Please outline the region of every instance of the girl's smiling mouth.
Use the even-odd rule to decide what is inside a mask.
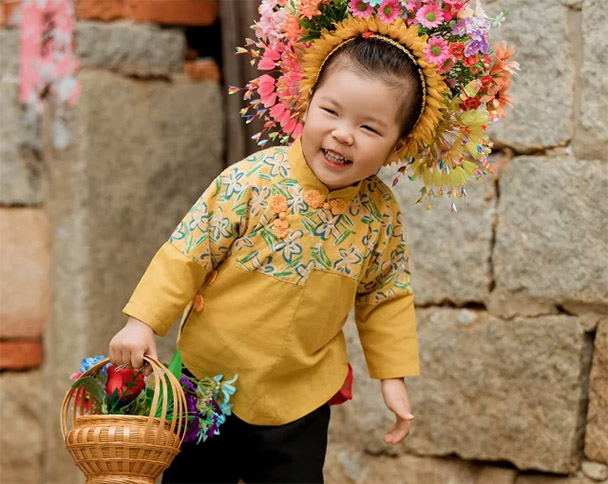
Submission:
[[[353,163],[352,161],[345,158],[339,154],[331,150],[322,149],[325,160],[330,166],[335,167],[341,167],[346,166]]]

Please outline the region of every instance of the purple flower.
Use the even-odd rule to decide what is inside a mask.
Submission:
[[[476,40],[472,40],[466,45],[464,53],[465,57],[469,57],[473,55],[478,52],[480,52],[484,55],[486,54],[488,49],[488,45],[487,41],[483,40],[480,41]]]

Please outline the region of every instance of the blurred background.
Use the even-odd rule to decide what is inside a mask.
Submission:
[[[458,212],[450,213],[446,199],[429,210],[415,203],[421,186],[405,177],[395,188],[404,212],[416,298],[422,375],[406,379],[415,417],[410,435],[397,447],[381,442],[393,419],[384,406],[378,381],[370,380],[352,322],[346,326],[351,362],[355,369],[354,400],[333,409],[325,474],[327,483],[576,484],[608,482],[608,157],[608,15],[601,0],[487,0],[484,4],[489,16],[510,7],[506,22],[493,35],[514,44],[521,71],[513,80],[514,108],[492,128],[496,174],[471,185],[466,204],[459,200]],[[258,129],[240,119],[241,98],[227,95],[229,85],[241,86],[256,75],[245,56],[234,56],[235,47],[243,44],[257,15],[258,0],[0,0],[0,483],[67,483],[84,481],[64,447],[59,428],[59,407],[82,357],[107,353],[109,341],[125,322],[121,310],[154,253],[209,183],[226,166],[259,149],[250,138]],[[176,332],[157,342],[165,362],[174,350]],[[395,173],[383,172],[389,184]]]

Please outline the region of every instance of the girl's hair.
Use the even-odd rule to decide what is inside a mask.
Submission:
[[[327,60],[320,73],[314,91],[322,85],[327,74],[338,68],[349,69],[358,74],[370,77],[375,79],[379,78],[397,92],[401,108],[399,112],[400,137],[405,137],[411,132],[417,120],[422,107],[422,86],[418,68],[409,57],[394,46],[379,39],[358,37],[338,50]]]

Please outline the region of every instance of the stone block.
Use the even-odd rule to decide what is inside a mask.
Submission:
[[[591,339],[575,316],[549,316],[503,320],[481,311],[417,308],[417,322],[420,345],[421,376],[405,378],[414,417],[410,433],[402,443],[394,446],[383,443],[383,436],[394,423],[394,416],[384,405],[378,381],[369,379],[355,329],[352,324],[346,324],[349,355],[355,372],[353,401],[346,403],[341,411],[346,412],[344,433],[358,439],[367,452],[399,455],[405,453],[440,456],[455,454],[462,458],[489,461],[508,461],[519,469],[532,469],[564,474],[578,470],[582,457],[588,378],[592,348]]]
[[[42,209],[32,208],[11,208],[1,207],[0,213],[0,338],[40,338],[46,325],[49,313],[50,286],[49,281],[50,262],[49,229],[46,215]]]
[[[45,394],[40,371],[29,372],[4,372],[0,374],[0,445],[0,476],[3,483],[19,484],[48,482],[43,480],[42,463],[44,452],[43,446],[44,438],[42,428],[43,416],[50,412],[59,414],[58,407],[51,408],[45,405]]]
[[[19,57],[19,29],[0,29],[0,81],[7,81],[14,82],[18,81]]]
[[[0,370],[22,370],[41,366],[43,359],[42,345],[40,342],[28,341],[0,341]]]
[[[164,76],[183,70],[186,42],[183,32],[176,29],[166,30],[153,25],[136,25],[126,22],[107,23],[90,21],[81,21],[77,23],[76,40],[76,53],[83,66],[113,70],[125,75],[145,77],[146,76]]]
[[[416,304],[428,304],[448,302],[459,304],[484,300],[489,293],[491,281],[490,259],[492,242],[492,227],[495,214],[496,197],[494,179],[490,176],[481,182],[472,181],[468,187],[469,195],[465,203],[461,197],[456,200],[458,212],[450,212],[447,196],[438,200],[431,210],[426,209],[426,198],[421,204],[415,204],[422,184],[419,180],[411,181],[404,176],[393,189],[404,215],[406,239],[410,252],[410,265],[413,289],[416,295]],[[384,169],[382,175],[383,180],[390,186],[396,170]]]
[[[608,464],[608,319],[604,318],[598,325],[597,332],[595,337],[593,362],[590,376],[589,405],[585,438],[585,455],[592,460]]]
[[[608,78],[605,67],[608,63],[608,15],[606,11],[604,2],[600,0],[584,0],[582,8],[582,30],[584,51],[581,71],[582,87],[581,121],[584,128],[595,138],[604,142],[604,148],[608,142]],[[604,149],[602,153],[604,157],[606,153]]]
[[[105,71],[83,69],[77,78],[82,84],[82,95],[74,113],[74,144],[65,150],[57,151],[52,148],[45,129],[45,155],[48,159],[48,199],[46,206],[53,228],[53,278],[52,323],[45,337],[45,379],[50,382],[53,409],[58,407],[69,385],[68,378],[84,356],[107,354],[110,340],[126,321],[121,311],[155,252],[169,237],[174,228],[222,168],[223,124],[222,94],[218,85],[213,83],[138,81]],[[47,435],[49,452],[47,476],[50,482],[67,482],[69,476],[79,479],[72,463],[56,433],[58,422],[54,413],[48,419]],[[167,360],[175,347],[175,332],[158,342],[161,358]]]
[[[542,305],[588,304],[605,313],[608,297],[608,260],[605,255],[608,251],[608,215],[603,202],[604,194],[608,193],[608,166],[598,161],[584,161],[566,157],[547,158],[543,157],[518,157],[504,167],[500,179],[500,197],[498,203],[498,219],[494,249],[492,256],[496,286],[488,304],[491,312],[510,317],[517,314],[536,314],[544,312]],[[522,298],[528,298],[529,307],[523,303]]]
[[[508,107],[506,117],[490,126],[489,132],[494,140],[522,151],[564,145],[570,140],[572,135],[571,122],[573,114],[573,90],[574,74],[572,60],[572,51],[568,34],[568,7],[551,0],[499,0],[485,6],[486,13],[493,18],[501,10],[509,9],[505,23],[499,28],[491,29],[490,45],[503,40],[515,45],[515,54],[512,59],[520,63],[521,71],[512,77],[512,86],[508,93],[513,97],[514,108]]]
[[[354,483],[363,484],[395,483],[404,484],[437,484],[441,483],[462,484],[514,484],[517,473],[516,468],[502,467],[467,461],[452,457],[422,457],[406,454],[395,457],[384,455],[370,455],[351,443],[345,442],[333,442],[330,439],[324,471],[325,482],[332,484]]]
[[[23,109],[18,100],[18,80],[0,80],[0,204],[7,205],[32,205],[39,204],[42,199],[42,165],[40,161],[31,150],[23,146]],[[10,79],[10,75],[2,77]],[[0,35],[4,32],[0,29]]]

